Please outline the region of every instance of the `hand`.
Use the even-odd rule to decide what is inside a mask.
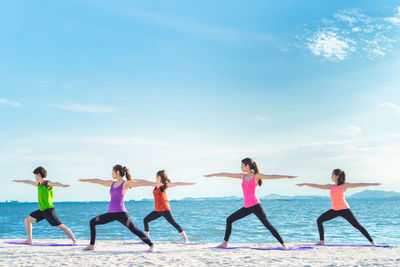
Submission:
[[[300,184],[295,184],[300,187],[301,187],[305,185],[304,183]]]
[[[77,181],[86,182],[86,179],[80,179]]]
[[[70,185],[63,185],[62,187],[66,188],[64,187],[70,187]]]
[[[299,176],[287,176],[288,179],[292,179],[297,177]]]
[[[210,174],[208,175],[204,175],[204,177],[212,177],[214,175]]]
[[[11,180],[14,182],[20,182],[17,180]]]
[[[382,185],[382,183],[374,183],[371,185],[376,186]]]

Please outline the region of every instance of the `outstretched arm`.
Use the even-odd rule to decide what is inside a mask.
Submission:
[[[257,178],[260,179],[281,179],[285,178],[292,179],[297,177],[297,176],[281,175],[271,175],[261,174],[257,174]]]
[[[178,186],[185,186],[190,185],[194,185],[197,183],[186,183],[180,182],[177,182],[173,183],[169,183],[168,182],[167,187],[170,188]]]
[[[27,180],[11,180],[14,182],[27,184],[35,186],[37,186],[37,183],[33,181]]]
[[[371,186],[378,186],[382,184],[380,183],[345,183],[343,186],[343,188],[344,190],[350,188],[364,187]]]
[[[303,184],[298,184],[296,185],[300,187],[303,186],[308,186],[314,188],[329,190],[331,187],[331,185],[329,184],[323,185],[308,183],[301,183]]]
[[[128,189],[129,188],[137,187],[142,186],[162,186],[163,184],[161,183],[153,182],[141,179],[138,179],[134,180],[126,181],[124,185],[124,188]]]
[[[214,173],[216,174],[212,174],[204,175],[204,177],[224,177],[240,179],[242,178],[244,174],[240,173]]]
[[[94,179],[80,179],[77,181],[86,182],[98,184],[105,186],[109,186],[108,187],[112,185],[113,181],[112,180],[108,180]]]
[[[58,182],[50,182],[49,180],[48,185],[48,186],[53,187],[70,187],[70,185],[66,185]]]

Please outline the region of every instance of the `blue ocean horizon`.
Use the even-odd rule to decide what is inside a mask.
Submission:
[[[302,243],[317,242],[319,239],[316,221],[319,215],[331,208],[329,197],[306,197],[302,198],[276,199],[260,199],[268,219],[281,235],[285,242],[298,242]],[[191,241],[217,243],[223,240],[226,218],[235,211],[242,207],[242,199],[205,199],[170,201],[171,209],[174,218],[182,227]],[[400,198],[351,198],[346,199],[356,217],[372,236],[376,243],[399,245],[400,241],[399,227],[400,223]],[[73,231],[77,239],[90,239],[89,222],[92,218],[108,211],[108,201],[97,202],[54,202],[56,211],[61,221]],[[28,203],[0,203],[0,239],[22,239],[26,238],[24,223],[24,218],[33,211],[38,209],[38,204],[34,202]],[[234,223],[230,243],[264,243],[277,242],[258,220],[254,214]],[[369,244],[363,235],[342,218],[337,218],[323,224],[325,228],[325,239],[327,243],[360,244]],[[109,224],[97,226],[97,240],[126,240],[135,241],[139,239],[117,221]],[[150,223],[150,239],[154,241],[181,241],[181,235],[164,218],[160,218]],[[154,202],[149,200],[133,201],[125,201],[128,213],[134,224],[143,231],[143,218],[154,209]],[[68,237],[56,227],[52,227],[44,220],[38,223],[33,223],[33,239],[63,239]]]

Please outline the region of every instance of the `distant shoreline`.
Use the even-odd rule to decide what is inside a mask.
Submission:
[[[366,190],[346,197],[348,199],[395,199],[400,198],[400,193],[393,191],[370,190]],[[268,195],[259,197],[260,200],[291,200],[314,199],[329,199],[329,196],[305,195],[289,196],[274,194],[270,194]],[[171,199],[170,202],[193,201],[240,201],[244,198],[235,196],[228,196],[226,197],[207,197],[195,198]],[[56,201],[53,203],[108,203],[107,199],[102,201],[96,200],[90,200],[88,201]],[[6,204],[27,203],[37,203],[37,201],[26,201],[28,202],[13,200],[0,202]],[[125,202],[154,202],[153,198],[145,198],[138,200],[128,200]]]

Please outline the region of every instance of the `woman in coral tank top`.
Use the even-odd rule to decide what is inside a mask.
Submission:
[[[232,223],[249,215],[254,213],[263,224],[282,245],[283,249],[287,249],[286,245],[277,231],[269,222],[259,200],[258,199],[255,194],[256,185],[261,186],[263,179],[271,179],[294,178],[298,176],[278,175],[270,175],[260,174],[256,162],[249,158],[242,159],[241,165],[242,173],[220,173],[205,175],[205,177],[211,177],[215,176],[220,177],[227,177],[231,178],[242,179],[242,187],[244,199],[243,207],[229,216],[226,221],[226,228],[224,240],[218,247],[226,248],[232,229]]]
[[[331,220],[339,216],[347,220],[350,224],[361,232],[370,242],[374,246],[376,245],[372,238],[363,226],[359,223],[355,217],[346,201],[344,196],[344,192],[349,188],[363,187],[370,186],[377,186],[382,184],[380,183],[346,183],[346,174],[343,170],[339,169],[333,170],[331,178],[334,184],[329,184],[323,185],[307,183],[297,184],[299,186],[307,186],[321,189],[330,190],[330,195],[331,199],[332,209],[331,209],[324,213],[317,219],[317,223],[320,237],[320,241],[315,245],[325,245],[324,238],[324,233],[323,222]]]
[[[156,173],[156,182],[162,186],[156,186],[153,191],[153,194],[155,202],[155,210],[146,216],[143,221],[144,223],[145,233],[148,238],[149,234],[149,222],[157,219],[163,217],[180,233],[184,240],[184,243],[190,243],[185,233],[181,227],[174,219],[171,213],[170,208],[168,201],[166,192],[168,188],[172,188],[178,186],[194,185],[196,183],[184,183],[180,182],[172,183],[171,182],[166,173],[165,170],[161,170]]]

